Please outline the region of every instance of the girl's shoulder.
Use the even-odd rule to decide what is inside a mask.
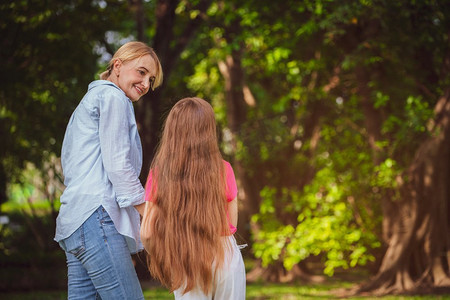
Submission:
[[[223,161],[225,166],[226,174],[226,193],[227,201],[229,202],[233,200],[237,195],[237,186],[235,177],[234,172],[230,163],[224,160]]]
[[[225,169],[227,174],[231,172],[229,171],[233,172],[233,169],[231,165],[228,161],[224,160],[222,160],[225,167]]]

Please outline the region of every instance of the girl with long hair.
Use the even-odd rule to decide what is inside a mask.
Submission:
[[[245,299],[245,270],[242,257],[233,235],[236,231],[237,219],[237,191],[235,177],[230,164],[223,160],[218,146],[214,111],[209,103],[199,98],[184,98],[175,104],[166,119],[159,148],[153,161],[146,185],[146,204],[141,227],[141,239],[148,254],[149,273],[172,291],[177,299]]]

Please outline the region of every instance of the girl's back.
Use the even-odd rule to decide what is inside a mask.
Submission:
[[[218,147],[214,114],[212,107],[204,100],[197,98],[186,98],[179,101],[171,110],[166,120],[160,145],[152,165],[152,170],[149,175],[146,188],[148,202],[142,223],[141,236],[149,256],[149,271],[175,294],[176,298],[202,298],[245,299],[245,272],[242,258],[232,234],[235,230],[236,224],[228,224],[232,220],[237,222],[236,187],[233,172],[230,165],[223,161]]]

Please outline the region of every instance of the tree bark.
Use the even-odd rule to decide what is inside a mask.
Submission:
[[[360,66],[356,68],[355,73],[358,93],[361,98],[361,107],[363,112],[365,116],[365,125],[367,132],[367,136],[369,145],[372,150],[373,161],[375,165],[379,165],[383,160],[382,153],[380,147],[376,143],[381,140],[381,129],[382,119],[380,111],[375,108],[372,100],[371,91],[369,85],[369,80],[368,71]]]
[[[135,14],[137,39],[142,42],[146,42],[145,30],[146,26],[145,19],[145,11],[143,5],[143,1],[141,0],[129,0],[128,3],[129,1],[130,10]]]
[[[392,221],[391,234],[386,253],[376,276],[358,288],[358,292],[373,292],[377,294],[396,293],[415,291],[426,288],[450,286],[449,262],[450,258],[450,225],[449,216],[450,188],[448,182],[450,170],[450,90],[448,88],[435,106],[435,118],[431,136],[423,142],[416,152],[415,158],[403,177],[404,184],[400,187],[401,199],[391,205],[396,209],[390,212],[393,216]]]

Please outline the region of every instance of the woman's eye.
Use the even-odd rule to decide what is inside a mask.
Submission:
[[[138,70],[139,74],[143,76],[145,75],[145,72],[141,70]]]

